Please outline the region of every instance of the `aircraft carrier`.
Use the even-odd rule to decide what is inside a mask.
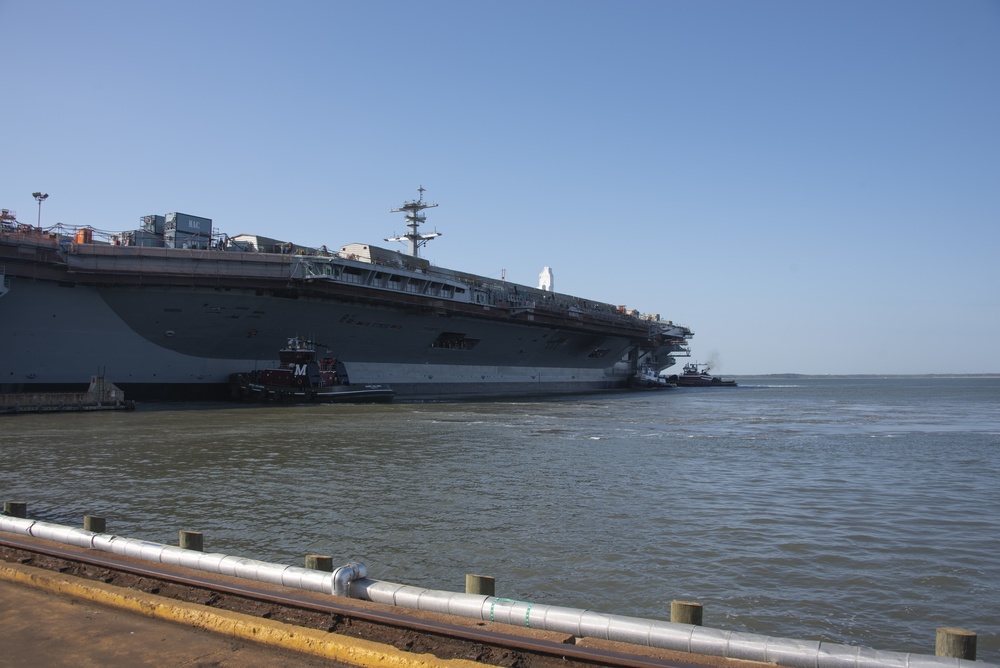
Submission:
[[[399,399],[448,400],[594,392],[632,387],[673,365],[677,356],[687,356],[691,330],[653,315],[552,291],[551,273],[543,271],[538,288],[434,266],[419,254],[420,248],[440,234],[419,232],[428,204],[420,187],[418,198],[390,211],[405,214],[408,233],[388,240],[408,243],[407,254],[367,244],[349,244],[335,251],[246,234],[231,237],[212,228],[212,220],[175,212],[141,217],[140,229],[115,233],[59,225],[48,229],[21,223],[9,209],[0,213],[0,392],[63,391],[84,388],[95,373],[110,379],[133,400],[226,398],[230,374],[277,365],[278,350],[291,336],[309,337],[321,353],[336,356],[346,367],[352,383],[389,384]]]

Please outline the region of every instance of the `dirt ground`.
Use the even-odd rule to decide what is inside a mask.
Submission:
[[[282,606],[195,587],[191,587],[98,567],[0,546],[0,561],[22,564],[71,576],[217,609],[225,610],[311,629],[325,631],[390,646],[414,654],[429,654],[446,659],[461,659],[510,668],[566,668],[567,664],[556,658],[526,656],[518,652],[492,646],[379,625],[338,615]],[[250,666],[263,665],[336,665],[329,662],[307,663],[300,662],[291,664],[189,663],[137,663],[132,665]],[[354,605],[363,608],[379,605],[361,601],[350,601]],[[0,639],[0,668],[4,667],[3,659],[5,642]],[[80,628],[64,634],[69,637],[78,636]],[[48,665],[45,661],[23,664],[35,666]],[[91,615],[92,619],[107,620],[107,614],[101,616]],[[2,625],[0,632],[5,637],[7,626]],[[6,608],[6,604],[0,604],[0,615]],[[237,580],[218,575],[223,580]],[[310,592],[296,592],[307,597]],[[413,612],[418,617],[428,613]],[[53,665],[85,665],[76,663]]]
[[[42,666],[53,668],[135,668],[153,666],[232,668],[327,668],[347,665],[233,638],[196,628],[154,619],[68,596],[64,596],[18,584],[0,581],[0,665],[4,668],[35,668]]]
[[[186,666],[236,668],[264,666],[335,666],[343,664],[154,619],[89,602],[0,581],[0,668],[11,666]],[[459,659],[508,668],[570,668],[581,663],[561,657],[532,655],[496,646],[381,625],[340,615],[248,599],[223,592],[184,585],[7,547],[0,545],[0,560],[177,600],[382,644],[413,654],[430,654],[442,659]],[[642,647],[624,646],[595,639],[574,639],[564,634],[498,626],[495,630],[543,637],[557,643],[573,643],[709,668],[759,668],[763,664]],[[411,610],[409,616],[489,628],[495,625]],[[379,604],[349,598],[341,604],[365,610],[385,608]],[[246,584],[236,579],[217,575],[220,580]],[[311,592],[298,592],[298,596],[312,596]]]

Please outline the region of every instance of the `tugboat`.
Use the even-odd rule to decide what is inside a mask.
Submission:
[[[667,377],[662,376],[653,368],[647,365],[643,365],[634,379],[632,387],[640,389],[662,389],[677,388],[676,382],[668,381]]]
[[[317,360],[314,344],[297,336],[289,339],[286,347],[279,351],[279,367],[232,374],[230,378],[231,395],[236,400],[254,402],[295,402],[302,403],[325,402],[387,402],[392,400],[395,393],[389,386],[380,384],[352,385],[342,362],[335,358],[324,358]]]
[[[718,376],[713,376],[709,374],[710,369],[707,364],[687,363],[683,369],[683,373],[679,375],[672,375],[668,377],[668,381],[675,384],[679,387],[736,387],[737,383],[733,380],[724,380]]]

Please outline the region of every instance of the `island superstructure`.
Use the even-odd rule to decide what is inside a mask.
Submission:
[[[0,215],[0,392],[56,390],[83,385],[98,371],[136,399],[176,398],[191,399],[225,396],[230,374],[273,364],[276,347],[293,336],[307,336],[343,362],[353,382],[391,384],[398,399],[443,399],[578,393],[630,387],[642,373],[660,372],[687,355],[691,329],[620,306],[435,266],[419,255],[419,248],[440,234],[419,232],[427,208],[422,187],[417,198],[392,211],[406,213],[408,233],[386,240],[408,242],[409,254],[357,242],[331,252],[246,233],[231,237],[215,230],[210,219],[179,213],[143,216],[140,230],[116,233],[62,226],[46,229],[19,223],[9,210]]]

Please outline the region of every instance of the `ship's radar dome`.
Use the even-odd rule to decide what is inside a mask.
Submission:
[[[554,284],[553,273],[550,267],[544,267],[539,276],[539,283],[538,288],[550,292],[554,291]]]

